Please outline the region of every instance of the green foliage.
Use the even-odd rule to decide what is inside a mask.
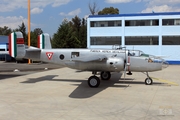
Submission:
[[[0,27],[0,35],[8,35],[13,31],[11,29],[6,26],[2,27]]]
[[[34,31],[31,31],[30,36],[30,45],[36,47],[37,47],[37,43],[38,35],[42,34],[44,32],[40,29],[42,28],[38,28],[34,29]],[[28,42],[28,36],[26,32],[26,27],[24,23],[23,21],[21,25],[20,24],[18,29],[17,27],[14,31],[13,29],[13,32],[19,31],[22,32],[24,40],[25,40],[25,43],[27,46]]]
[[[83,17],[82,21],[78,16],[76,16],[70,21],[66,20],[68,19],[64,19],[64,21],[60,25],[57,31],[53,36],[52,43],[52,47],[57,48],[86,48],[87,44],[87,28],[86,21]],[[44,32],[40,29],[42,28],[37,28],[33,30],[35,31],[31,31],[31,37],[30,35],[31,41],[31,46],[37,47],[37,41],[38,35],[39,35]],[[26,32],[26,27],[23,21],[22,24],[17,27],[19,28],[14,29],[13,32],[19,31],[22,32],[25,42],[26,45],[28,42],[28,36]],[[6,27],[2,28],[0,26],[0,35],[9,35],[12,31],[11,29],[5,26]]]
[[[44,32],[40,29],[42,28],[36,28],[36,30],[35,28],[33,32],[32,30],[30,34],[31,38],[30,36],[31,42],[31,46],[37,47],[37,43],[38,35],[42,34]]]
[[[86,48],[87,46],[87,28],[86,21],[83,17],[80,31],[80,38],[79,38],[81,41],[81,46],[82,48]]]
[[[82,23],[81,24],[81,19],[79,17],[75,16],[76,17],[72,18],[72,21],[67,21],[69,20],[65,19],[64,20],[60,26],[59,27],[56,33],[54,34],[52,42],[52,47],[55,48],[81,48],[86,47],[86,42],[87,38],[85,37],[87,37],[85,20],[84,19]]]
[[[13,32],[19,31],[22,32],[25,43],[26,45],[28,42],[28,38],[26,32],[26,27],[24,23],[23,21],[21,25],[20,24],[18,29],[17,27],[14,31],[13,29]]]
[[[109,8],[105,8],[101,11],[98,12],[98,15],[102,15],[115,14],[119,14],[119,9],[118,8],[110,7]]]

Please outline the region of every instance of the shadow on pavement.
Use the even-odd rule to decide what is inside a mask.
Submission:
[[[87,79],[80,80],[76,79],[54,79],[52,78],[59,76],[57,75],[47,75],[42,77],[36,78],[31,78],[26,81],[20,83],[35,83],[45,81],[55,81],[64,82],[68,82],[71,84],[69,85],[77,86],[77,88],[68,96],[71,98],[75,98],[80,99],[89,98],[104,90],[109,87],[123,88],[124,89],[128,87],[129,87],[130,84],[140,84],[144,85],[145,84],[144,81],[134,81],[134,79],[126,78],[122,80],[120,79],[123,74],[112,74],[112,76],[111,80],[105,81],[101,81],[101,83],[99,87],[97,88],[90,88],[87,83]],[[156,85],[163,84],[161,83],[153,83]]]

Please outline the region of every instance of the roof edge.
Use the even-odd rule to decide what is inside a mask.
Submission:
[[[152,16],[167,15],[180,15],[180,12],[155,12],[157,13],[153,12],[151,13],[136,13],[122,14],[117,14],[103,15],[89,15],[88,19],[89,18],[93,18],[106,17],[124,17],[139,16]]]

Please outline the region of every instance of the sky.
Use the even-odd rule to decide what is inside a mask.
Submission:
[[[90,11],[88,7],[89,3],[96,3],[98,10],[101,10],[106,7],[111,7],[118,8],[120,12],[120,14],[139,13],[159,12],[180,12],[180,0],[30,0],[31,4],[31,31],[32,31],[36,28],[40,28],[42,29],[44,33],[48,33],[52,35],[57,32],[58,28],[61,24],[62,22],[65,18],[69,20],[70,20],[76,16],[76,15],[80,18],[87,18],[88,15],[90,15]],[[24,22],[27,29],[28,14],[27,16],[28,10],[28,0],[0,0],[0,27],[2,27],[6,26],[12,29],[15,29]]]

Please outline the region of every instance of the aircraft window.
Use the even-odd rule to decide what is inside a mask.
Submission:
[[[62,54],[58,57],[62,60],[64,59],[64,55]]]
[[[141,54],[141,56],[145,57],[149,57],[149,55],[147,54]]]
[[[133,52],[128,51],[128,56],[135,56],[135,53]]]
[[[79,57],[79,52],[72,52],[71,54],[71,58]]]

